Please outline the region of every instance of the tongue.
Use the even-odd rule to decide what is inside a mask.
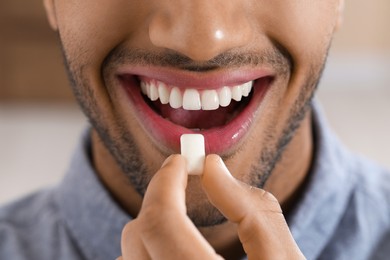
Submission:
[[[163,117],[178,125],[188,128],[193,129],[208,129],[224,125],[230,121],[235,115],[235,109],[237,112],[237,102],[232,102],[229,106],[224,108],[220,107],[220,108],[216,110],[206,111],[202,110],[192,111],[185,110],[181,108],[179,109],[174,109],[167,105],[163,105],[159,102],[154,102],[154,106],[159,114]]]

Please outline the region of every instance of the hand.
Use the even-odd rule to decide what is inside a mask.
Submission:
[[[186,214],[185,193],[187,182],[187,175],[184,158],[179,155],[173,155],[166,160],[161,168],[152,179],[147,189],[141,209],[137,218],[127,224],[124,229],[122,235],[122,260],[139,259],[221,259],[196,228]],[[209,155],[206,159],[202,182],[205,191],[210,201],[228,220],[237,224],[238,228],[238,236],[249,259],[304,259],[289,230],[277,200],[271,194],[260,189],[254,188],[235,179],[230,173],[218,155]]]

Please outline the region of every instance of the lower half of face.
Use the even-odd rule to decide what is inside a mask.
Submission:
[[[173,97],[177,87],[152,78],[133,74],[117,74],[108,69],[102,85],[107,91],[105,96],[99,96],[94,89],[97,86],[88,80],[73,74],[76,96],[100,137],[133,186],[140,194],[144,194],[150,180],[165,158],[174,153],[180,153],[178,142],[182,133],[200,133],[204,135],[208,153],[216,153],[222,156],[232,174],[241,180],[254,186],[263,187],[304,116],[308,107],[320,73],[322,64],[319,64],[315,72],[310,73],[296,86],[288,85],[292,80],[289,70],[279,71],[281,74],[266,75],[238,85],[208,90],[192,88],[180,89],[176,101]],[[224,221],[222,215],[209,204],[197,177],[189,177],[187,200],[188,213],[196,224],[200,226],[214,225]],[[187,103],[196,103],[201,109],[195,110],[183,108]],[[213,110],[205,110],[203,107],[217,101],[221,103],[213,105]],[[190,98],[186,97],[188,91],[195,92]],[[176,108],[175,102],[182,103],[181,108]],[[225,91],[229,93],[225,101],[223,95]],[[289,66],[286,60],[281,66]],[[211,98],[201,98],[207,95]],[[222,101],[227,103],[222,106]]]
[[[179,139],[183,133],[200,133],[204,135],[207,153],[216,153],[222,156],[229,169],[235,177],[254,186],[263,187],[304,116],[322,71],[333,25],[320,25],[324,28],[320,36],[308,29],[307,35],[300,39],[308,42],[301,42],[290,35],[280,36],[277,28],[272,28],[274,37],[266,36],[264,28],[258,31],[261,37],[255,37],[245,46],[222,51],[208,60],[196,61],[183,54],[183,49],[178,50],[157,47],[150,43],[143,45],[131,38],[108,40],[111,44],[102,43],[86,48],[85,41],[70,41],[65,29],[61,36],[68,69],[76,97],[106,146],[134,188],[142,195],[152,177],[166,157],[173,153],[179,153]],[[196,225],[203,226],[213,225],[223,221],[223,217],[208,202],[196,177],[189,177],[187,204],[188,213]],[[94,50],[100,58],[92,62],[88,57],[94,57]],[[279,23],[269,21],[264,25],[275,26]],[[280,24],[280,30],[290,33]]]

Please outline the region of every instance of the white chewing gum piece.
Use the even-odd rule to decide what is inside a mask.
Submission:
[[[183,134],[180,139],[181,147],[181,154],[185,157],[187,164],[187,168],[188,174],[193,175],[201,175],[203,172],[205,156],[205,146],[204,139],[203,135],[199,134]]]

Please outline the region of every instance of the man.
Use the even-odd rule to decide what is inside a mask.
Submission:
[[[0,259],[113,259],[121,255],[120,259],[241,259],[247,257],[251,259],[384,259],[390,252],[389,173],[345,150],[327,128],[318,107],[312,99],[324,65],[332,37],[340,22],[343,0],[316,1],[300,0],[284,1],[236,0],[158,1],[122,0],[106,1],[44,0],[51,27],[58,32],[73,90],[92,127],[85,134],[63,182],[49,190],[40,192],[3,208],[0,214]],[[187,176],[185,160],[179,154],[179,137],[185,133],[201,133],[205,138],[207,155],[202,176]]]

